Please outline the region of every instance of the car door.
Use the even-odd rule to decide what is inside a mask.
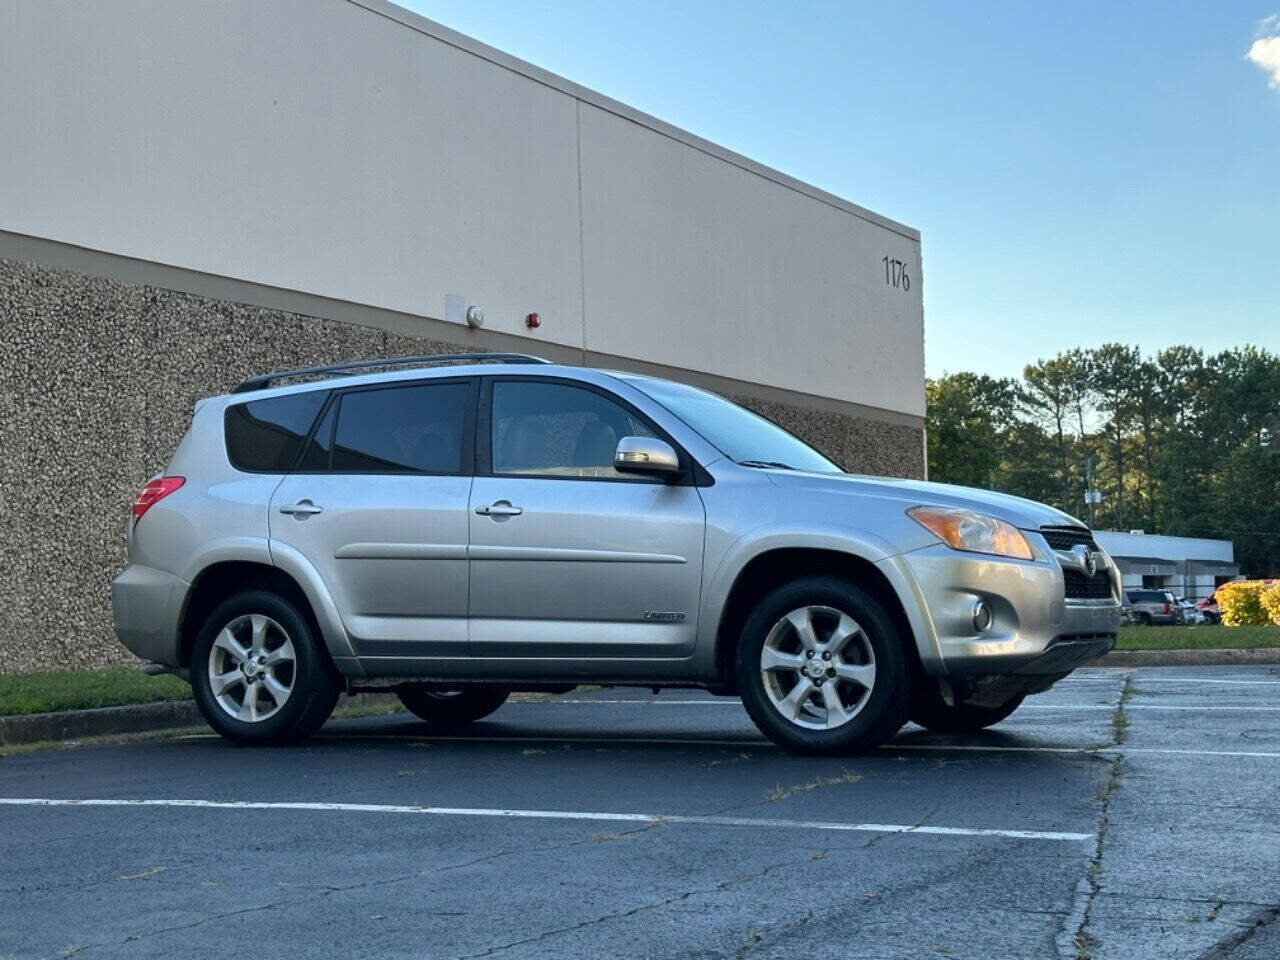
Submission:
[[[360,659],[368,667],[395,673],[407,658],[465,656],[467,649],[467,511],[474,452],[474,428],[478,383],[474,378],[436,378],[421,381],[385,383],[337,391],[313,433],[297,470],[283,480],[272,499],[269,524],[274,549],[293,548],[314,565],[334,600]]]
[[[477,472],[470,499],[470,649],[473,657],[584,659],[683,659],[693,652],[700,598],[705,514],[698,488],[687,479],[673,483],[618,473],[612,466],[616,443],[623,435],[661,436],[657,427],[623,401],[592,384],[551,378],[495,377],[485,380],[477,445]]]

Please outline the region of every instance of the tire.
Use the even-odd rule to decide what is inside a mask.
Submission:
[[[504,704],[510,694],[506,688],[483,686],[456,688],[447,688],[418,684],[403,686],[396,692],[403,705],[425,722],[440,725],[464,725],[481,719],[491,714]]]
[[[1141,626],[1150,626],[1154,623],[1151,614],[1143,612],[1138,614],[1138,621]]]
[[[999,707],[990,708],[966,704],[951,706],[947,705],[938,691],[935,689],[918,693],[912,709],[911,721],[935,733],[960,733],[975,732],[997,724],[1012,714],[1025,699],[1025,695],[1017,695]]]
[[[910,704],[908,674],[901,637],[883,607],[865,591],[841,578],[816,576],[791,581],[767,594],[747,619],[739,643],[736,662],[738,685],[746,710],[759,729],[774,742],[792,753],[838,756],[872,749],[891,738],[906,721]],[[804,624],[811,640],[801,638]],[[807,646],[815,656],[805,657]],[[831,659],[817,659],[830,652]]]
[[[210,726],[224,737],[239,744],[276,744],[300,741],[318,730],[331,715],[340,691],[340,679],[308,620],[293,603],[274,593],[257,590],[238,593],[217,606],[207,617],[194,642],[190,672],[195,702]]]

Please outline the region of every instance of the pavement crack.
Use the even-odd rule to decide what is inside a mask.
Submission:
[[[1244,927],[1199,956],[1198,960],[1221,960],[1228,957],[1263,929],[1280,918],[1280,905],[1273,905],[1254,914],[1246,923]]]
[[[1110,827],[1111,805],[1123,779],[1124,753],[1116,752],[1109,760],[1107,771],[1096,795],[1099,806],[1094,851],[1084,876],[1077,885],[1073,908],[1066,918],[1057,940],[1059,956],[1077,960],[1091,960],[1097,943],[1090,929],[1094,904],[1102,890],[1102,876],[1105,870],[1104,861]],[[1111,750],[1119,750],[1127,737],[1129,722],[1126,706],[1133,693],[1133,673],[1128,673],[1125,679],[1111,717],[1112,739]],[[1074,930],[1070,923],[1075,920]]]
[[[534,853],[550,853],[598,841],[593,838],[584,838],[564,843],[512,850],[503,850],[467,861],[442,865],[410,873],[344,885],[307,884],[313,891],[311,895],[300,898],[296,896],[200,918],[190,922],[154,929],[132,934],[119,941],[91,943],[78,946],[77,953],[101,947],[120,946],[150,937],[189,930],[230,918],[292,905],[321,900],[336,894],[383,887],[420,879],[433,874],[462,869],[509,856]],[[645,832],[662,826],[662,822],[658,821],[617,835],[621,837]]]
[[[768,866],[762,870],[739,877],[718,882],[714,885],[683,892],[660,900],[637,905],[626,910],[608,913],[594,918],[490,947],[480,952],[461,956],[456,960],[480,960],[514,948],[542,942],[547,939],[617,920],[629,918],[645,912],[662,909],[673,904],[685,901],[696,896],[713,895],[726,892],[735,887],[764,879],[774,872],[783,869],[791,870],[797,866],[797,862],[787,861]],[[749,945],[753,948],[758,944],[757,940]]]

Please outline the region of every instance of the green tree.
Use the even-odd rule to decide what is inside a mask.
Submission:
[[[1050,441],[1058,479],[1058,485],[1055,494],[1062,510],[1069,510],[1072,500],[1073,463],[1077,447],[1076,441],[1070,432],[1070,423],[1078,390],[1071,361],[1061,355],[1049,360],[1040,360],[1024,367],[1024,384],[1019,396],[1021,408],[1042,428]]]
[[[1001,462],[1003,445],[1002,434],[1014,405],[1016,387],[1013,381],[969,373],[957,373],[926,382],[929,479],[968,486],[990,487]]]
[[[1117,529],[1126,529],[1126,485],[1127,453],[1135,413],[1133,396],[1134,392],[1135,371],[1142,359],[1138,348],[1115,343],[1107,343],[1092,352],[1093,377],[1098,409],[1108,417],[1103,426],[1104,443],[1113,474],[1111,509]]]

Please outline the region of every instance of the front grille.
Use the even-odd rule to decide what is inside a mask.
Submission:
[[[1066,599],[1109,600],[1114,598],[1112,584],[1109,574],[1105,571],[1099,571],[1091,577],[1086,577],[1081,571],[1063,569]]]
[[[1059,527],[1047,526],[1042,527],[1040,531],[1052,549],[1059,550],[1069,550],[1080,543],[1086,545],[1095,551],[1099,547],[1088,529],[1080,527],[1065,526]]]
[[[1063,568],[1066,599],[1097,600],[1114,600],[1113,588],[1109,572],[1102,570],[1087,578],[1081,571]],[[1067,551],[1078,545],[1084,545],[1095,551],[1099,549],[1093,535],[1087,528],[1071,526],[1047,526],[1039,529],[1049,546],[1054,550]]]

